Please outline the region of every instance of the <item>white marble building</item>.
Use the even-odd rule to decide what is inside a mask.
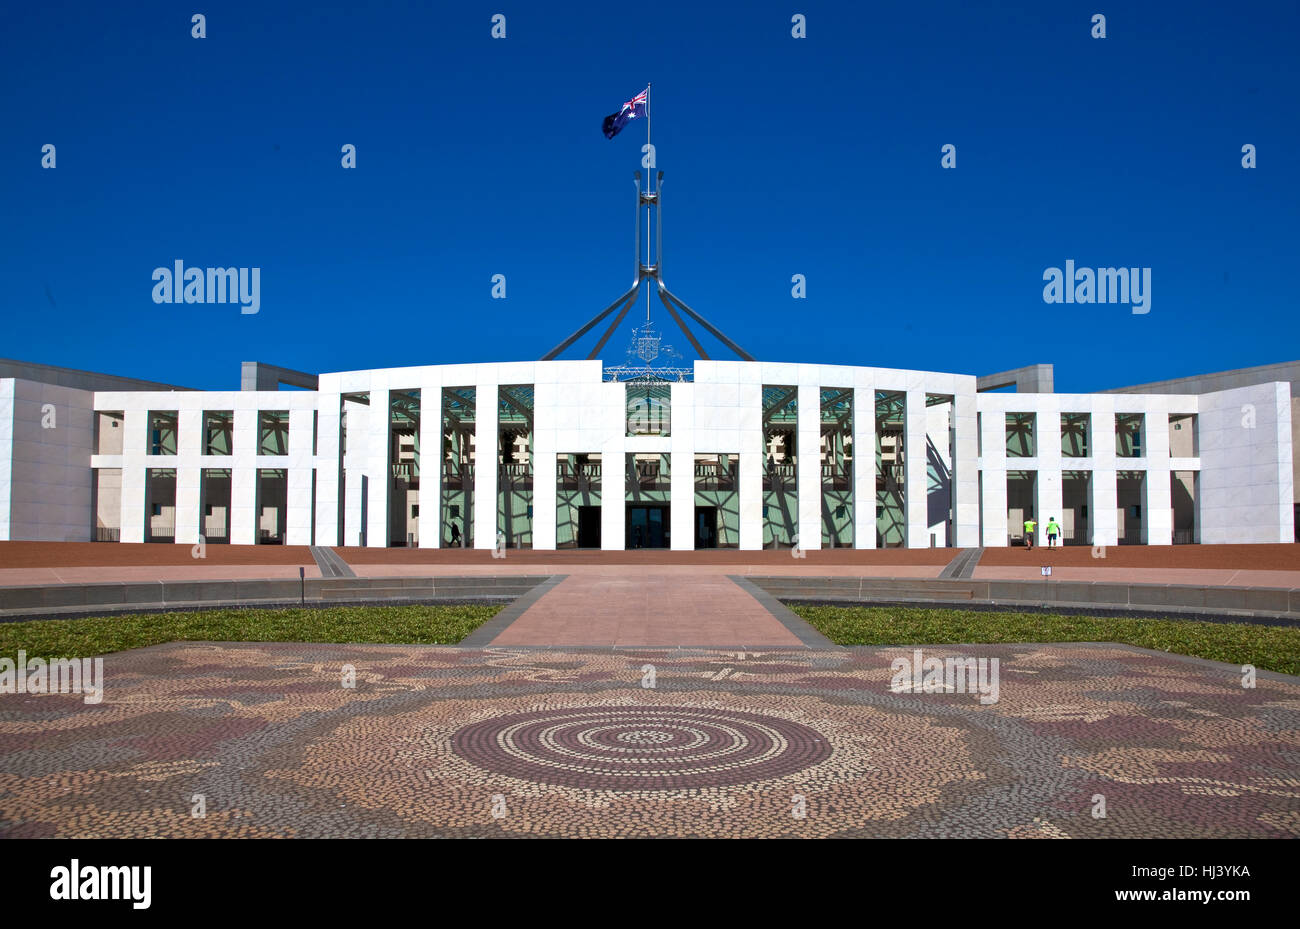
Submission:
[[[1050,518],[1063,522],[1067,544],[1282,542],[1294,541],[1291,383],[1276,381],[1196,394],[979,392],[976,376],[881,368],[737,361],[695,361],[692,380],[670,383],[667,426],[654,435],[629,429],[628,383],[606,380],[601,361],[591,360],[410,367],[320,374],[315,390],[196,391],[62,386],[25,377],[0,377],[0,540],[89,540],[258,543],[436,547],[449,544],[447,526],[460,519],[459,538],[482,550],[496,548],[504,524],[514,539],[542,551],[577,542],[557,527],[557,470],[566,459],[604,462],[599,509],[599,546],[616,550],[629,545],[627,476],[654,456],[667,456],[656,498],[664,545],[680,551],[700,545],[699,484],[715,465],[731,477],[739,532],[721,543],[749,551],[790,540],[771,528],[775,507],[764,503],[773,443],[766,432],[765,401],[783,388],[798,410],[789,420],[793,510],[788,517],[801,549],[819,549],[827,538],[856,547],[1004,546],[1019,543],[1024,516],[1034,515],[1040,545]],[[443,468],[426,468],[418,492],[398,481],[414,448],[428,461],[449,461],[446,396],[453,387],[472,397],[471,449],[503,449],[499,421],[518,395],[532,398],[516,443],[526,478],[507,470],[510,454],[473,455],[472,494],[452,497],[441,484]],[[827,396],[838,396],[844,450],[873,448],[877,454],[827,456]],[[512,475],[528,488],[516,513],[502,517],[498,482]],[[883,396],[902,412],[895,433],[876,428]],[[413,434],[395,442],[393,404],[400,398]],[[883,471],[896,447],[903,462],[888,487]],[[848,489],[828,507],[824,493],[835,479]],[[878,508],[902,500],[887,527]]]

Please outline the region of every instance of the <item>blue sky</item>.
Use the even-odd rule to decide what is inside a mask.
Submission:
[[[653,80],[652,127],[665,182],[665,274],[669,287],[758,358],[983,373],[1039,362],[1055,363],[1057,390],[1082,391],[1300,358],[1296,295],[1300,262],[1298,4],[959,2],[658,4],[463,2],[65,4],[13,4],[0,31],[0,356],[215,389],[237,387],[239,361],[258,360],[309,371],[537,358],[629,286],[632,261],[632,173],[640,164],[643,124],[605,141],[600,120]],[[180,259],[188,265],[261,268],[261,312],[243,316],[235,305],[154,304],[152,270]],[[1042,273],[1071,259],[1083,267],[1152,267],[1151,313],[1136,316],[1126,305],[1044,304]],[[632,318],[602,352],[611,364],[623,359]],[[656,301],[655,319],[676,348],[691,351]],[[191,38],[191,12],[207,15],[207,39]],[[957,169],[940,168],[940,146],[957,145]],[[1107,38],[1090,37],[1092,13],[1107,15]],[[506,274],[507,299],[491,299],[491,276]],[[357,169],[340,167],[342,144],[357,146]],[[1258,169],[1241,168],[1244,143],[1257,145]],[[807,39],[790,37],[793,13],[807,16]],[[507,38],[491,39],[491,16],[506,14]],[[57,145],[57,168],[40,168],[43,144]],[[806,275],[807,299],[791,298],[793,274]]]

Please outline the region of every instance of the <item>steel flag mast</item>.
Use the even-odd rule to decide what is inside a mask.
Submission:
[[[643,95],[647,132],[644,186],[640,170],[633,173],[637,199],[634,227],[634,275],[630,288],[614,301],[544,355],[541,360],[553,360],[612,314],[614,318],[587,356],[589,360],[597,357],[636,301],[642,286],[646,285],[646,323],[638,328],[631,351],[647,365],[659,354],[660,337],[654,334],[651,319],[651,297],[655,292],[672,319],[682,331],[699,357],[708,360],[710,356],[682,316],[689,317],[744,361],[755,361],[752,356],[668,289],[663,277],[662,212],[663,172],[655,169],[656,160],[651,139],[650,92],[652,86],[648,83],[645,91],[624,105],[620,112],[606,118],[604,130],[607,138],[613,138],[627,120],[635,118],[636,105]],[[609,368],[615,379],[652,373],[650,368]],[[690,370],[655,368],[665,374],[689,377]],[[645,250],[642,258],[640,214],[645,209]]]

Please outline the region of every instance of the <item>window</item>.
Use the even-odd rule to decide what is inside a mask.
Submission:
[[[148,411],[148,444],[147,453],[151,455],[176,455],[178,438],[177,431],[178,415],[177,411]]]
[[[124,430],[121,428],[124,415],[123,411],[97,411],[95,419],[95,454],[110,455],[121,455],[123,450],[122,442]]]
[[[259,411],[259,438],[258,455],[281,456],[288,455],[289,411]]]
[[[1196,414],[1169,414],[1169,441],[1170,457],[1195,457],[1199,454],[1197,441]]]
[[[1036,415],[1032,413],[1007,413],[1006,418],[1006,451],[1007,457],[1036,457],[1035,428]]]
[[[411,517],[415,518],[419,516],[419,504],[411,504]]]
[[[1089,457],[1090,414],[1084,413],[1061,413],[1061,453],[1063,457]]]
[[[205,411],[203,415],[204,421],[204,446],[203,455],[231,455],[233,451],[233,411]]]
[[[1143,456],[1143,446],[1144,414],[1116,414],[1116,456],[1123,458],[1139,458]]]

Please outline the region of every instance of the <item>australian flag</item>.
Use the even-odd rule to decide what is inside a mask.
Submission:
[[[602,130],[606,138],[611,139],[621,131],[629,120],[647,116],[648,98],[648,88],[622,105],[620,111],[604,118]]]

